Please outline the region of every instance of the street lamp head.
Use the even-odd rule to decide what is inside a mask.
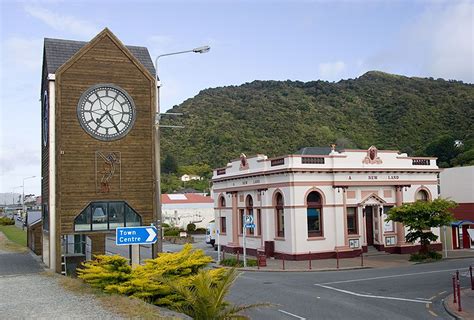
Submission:
[[[206,53],[210,51],[210,46],[201,46],[203,47],[194,48],[192,51],[195,53]]]

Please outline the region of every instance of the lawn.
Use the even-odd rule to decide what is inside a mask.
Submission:
[[[13,225],[8,225],[10,226],[0,226],[0,231],[4,233],[7,238],[11,241],[23,246],[27,246],[27,232],[20,229]]]

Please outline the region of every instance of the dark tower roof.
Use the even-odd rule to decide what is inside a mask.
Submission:
[[[58,39],[44,38],[44,54],[47,74],[55,74],[57,69],[70,59],[72,56],[89,42]],[[131,46],[126,46],[127,48],[140,63],[153,75],[155,75],[155,69],[149,53],[147,47]]]

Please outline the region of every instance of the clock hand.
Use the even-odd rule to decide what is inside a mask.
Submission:
[[[108,114],[108,111],[105,111],[103,115],[99,118],[96,119],[96,122],[101,123],[102,119]]]
[[[107,110],[108,115],[111,120],[114,126],[117,131],[118,134],[119,130],[117,125],[113,118]]]

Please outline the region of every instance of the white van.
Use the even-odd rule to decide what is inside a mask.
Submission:
[[[207,244],[211,244],[214,248],[216,240],[216,227],[215,222],[210,222],[207,227],[205,241]]]

